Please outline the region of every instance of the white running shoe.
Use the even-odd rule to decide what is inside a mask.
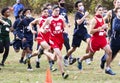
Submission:
[[[69,62],[68,59],[64,59],[64,66],[67,67],[69,66]]]
[[[89,58],[85,60],[86,64],[89,65],[91,64],[91,59]]]

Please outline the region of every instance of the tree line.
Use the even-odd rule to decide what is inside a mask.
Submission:
[[[40,9],[43,5],[44,4],[46,3],[57,4],[57,1],[59,0],[21,0],[21,1],[25,6],[25,7],[29,8],[28,7],[32,9],[34,9],[35,14],[36,13],[39,13],[40,11]],[[97,4],[101,4],[108,9],[114,8],[113,7],[113,0],[82,0],[85,6],[86,10],[88,10],[93,13],[94,11],[94,9]],[[0,0],[0,8],[2,8],[8,6],[13,6],[14,3],[15,5],[16,0]],[[68,12],[73,12],[74,8],[74,5],[75,1],[78,1],[76,0],[65,0],[66,2],[66,6],[65,6],[68,10]]]

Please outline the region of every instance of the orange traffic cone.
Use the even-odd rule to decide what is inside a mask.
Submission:
[[[52,79],[50,69],[48,68],[46,72],[46,82],[44,83],[52,83]]]

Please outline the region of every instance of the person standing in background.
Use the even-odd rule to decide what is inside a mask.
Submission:
[[[24,6],[21,2],[21,0],[16,0],[16,4],[13,5],[14,15],[15,19],[19,18],[19,16],[18,11],[21,11],[19,10],[24,9]]]
[[[52,6],[49,2],[46,6],[48,9],[49,17],[52,16]]]

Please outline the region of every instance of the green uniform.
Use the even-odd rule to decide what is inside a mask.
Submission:
[[[4,17],[1,19],[9,23],[9,27],[8,25],[2,25],[4,24],[0,23],[0,40],[5,40],[3,39],[7,40],[5,39],[10,40],[9,36],[10,28],[12,25],[11,19],[10,21],[8,18],[4,18]]]
[[[0,24],[0,53],[3,53],[3,58],[1,62],[0,65],[4,65],[4,63],[6,60],[8,56],[9,53],[10,37],[9,37],[10,28],[12,26],[12,23],[11,20],[8,19],[8,18],[4,18],[3,16],[2,20],[3,20],[5,21],[8,22],[9,26],[8,25],[3,25],[2,23]],[[3,52],[4,52],[4,53]]]

